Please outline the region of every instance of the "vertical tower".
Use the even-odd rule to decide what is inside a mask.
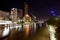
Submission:
[[[25,14],[23,18],[24,22],[28,22],[31,21],[31,18],[28,13],[28,6],[26,2],[25,3],[25,7],[24,8]]]
[[[11,11],[11,17],[12,21],[16,22],[17,20],[17,8],[12,8]]]
[[[9,12],[5,12],[5,20],[9,20]]]
[[[23,10],[22,9],[18,9],[18,16],[21,20],[23,16]]]
[[[26,2],[24,3],[25,5],[25,9],[24,7],[25,13],[26,14],[28,14],[28,6]]]

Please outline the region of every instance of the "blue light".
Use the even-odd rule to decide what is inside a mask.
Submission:
[[[55,9],[51,9],[49,10],[50,16],[56,16],[56,10]]]
[[[51,13],[54,13],[54,11],[51,11]]]
[[[55,16],[55,14],[52,15]]]

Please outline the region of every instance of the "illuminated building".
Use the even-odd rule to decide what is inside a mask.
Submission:
[[[1,14],[0,19],[4,19],[4,22],[6,21],[6,23],[4,23],[5,26],[8,26],[8,28],[7,27],[5,27],[5,29],[4,29],[5,31],[3,32],[3,37],[4,35],[8,34],[9,31],[13,29],[15,29],[20,31],[22,29],[23,26],[23,29],[25,31],[25,35],[28,36],[29,33],[31,28],[34,28],[35,31],[36,31],[36,22],[35,21],[36,21],[36,17],[34,16],[34,20],[32,21],[32,17],[28,14],[28,5],[25,3],[25,7],[24,8],[25,10],[24,10],[25,15],[23,16],[23,10],[22,9],[17,10],[17,8],[13,8],[11,9],[10,15],[9,12],[2,12],[0,13]],[[9,22],[9,18],[11,19],[10,21],[11,23],[8,23]],[[5,25],[5,24],[9,24],[9,25]],[[2,15],[1,13],[3,13]],[[24,22],[22,23],[22,21]],[[4,13],[6,13],[4,14]],[[17,23],[15,24],[15,23]],[[10,16],[10,17],[9,17]],[[21,20],[22,19],[22,20]],[[0,22],[1,23],[1,22]],[[16,24],[17,24],[17,25]],[[7,32],[6,32],[7,31]]]
[[[23,16],[23,21],[26,22],[30,22],[31,21],[31,17],[27,14],[25,14],[24,18]]]
[[[12,8],[11,11],[11,15],[10,17],[14,23],[15,22],[17,21],[17,8]]]
[[[25,35],[28,36],[31,25],[30,21],[31,23],[31,18],[28,13],[28,6],[25,2],[25,11],[24,9],[25,13],[25,16],[24,14],[23,20],[24,22],[23,27],[25,31]]]
[[[2,11],[0,11],[0,20],[4,19],[3,14],[5,13]]]
[[[4,20],[9,20],[9,12],[5,12]]]
[[[30,22],[31,20],[31,18],[28,13],[28,6],[25,2],[25,14],[23,18],[23,21],[26,22]]]
[[[28,15],[28,6],[26,2],[24,3],[25,5],[24,10],[26,15],[27,13]]]
[[[23,10],[22,9],[18,9],[17,13],[19,18],[22,19],[23,15]]]
[[[9,16],[9,12],[1,11],[0,9],[0,20],[5,20],[6,17],[10,17]],[[8,18],[8,19],[9,19],[10,18]]]

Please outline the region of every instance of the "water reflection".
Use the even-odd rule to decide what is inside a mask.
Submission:
[[[21,38],[23,35],[25,39],[26,38],[31,37],[35,32],[36,34],[36,30],[33,30],[35,29],[31,26],[33,25],[24,25],[23,27],[25,28],[22,28],[23,30],[17,30],[16,27],[18,26],[14,27],[16,26],[12,27],[5,27],[2,35],[5,36],[9,35],[8,36],[7,39],[8,37],[14,38],[16,36],[16,37],[20,37],[19,36],[22,35]],[[20,28],[21,29],[22,26],[18,27],[18,29]],[[14,36],[12,36],[13,34]],[[10,32],[11,32],[11,33],[10,34]],[[18,34],[16,34],[16,33],[17,33]],[[9,39],[10,39],[11,38],[9,38]]]
[[[29,33],[29,27],[27,28],[25,28],[25,36],[28,37]]]
[[[7,36],[8,35],[10,30],[9,31],[9,26],[8,28],[6,27],[5,26],[3,33],[2,32],[2,37]]]

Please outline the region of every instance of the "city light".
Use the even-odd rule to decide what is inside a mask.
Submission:
[[[2,36],[3,38],[7,36],[10,36],[5,39],[8,39],[9,37],[12,37],[13,38],[13,36],[16,38],[20,38],[20,37],[15,37],[15,36],[17,36],[17,35],[22,37],[23,36],[23,37],[27,37],[28,38],[29,36],[31,36],[31,33],[32,33],[32,36],[38,33],[40,35],[40,31],[42,32],[43,35],[45,32],[42,32],[43,30],[46,31],[43,29],[43,25],[44,25],[44,27],[47,26],[43,24],[45,21],[44,20],[38,20],[38,17],[35,16],[32,17],[31,15],[29,15],[29,10],[28,10],[29,9],[27,3],[25,3],[25,6],[24,9],[20,9],[19,11],[18,8],[12,8],[10,12],[4,12],[5,14],[4,15],[2,14],[3,17],[0,17],[0,25],[1,25],[1,29],[2,29],[2,25],[4,28],[2,32]],[[50,38],[51,38],[51,40],[55,40],[54,36],[55,37],[54,33],[55,33],[55,29],[53,29],[51,25],[49,25]],[[53,13],[55,17],[54,11],[51,11],[51,13]],[[40,29],[42,29],[41,31]],[[10,13],[8,14],[8,13]],[[22,33],[20,34],[20,33]],[[16,34],[18,34],[16,35]],[[24,39],[24,40],[26,40]],[[25,14],[24,13],[25,13]],[[40,31],[39,31],[40,30]],[[37,32],[37,33],[36,32]],[[19,35],[18,35],[19,34]]]
[[[28,13],[26,16],[29,17]]]
[[[9,28],[5,27],[3,33],[2,32],[2,37],[7,36],[9,33],[10,32],[9,27],[7,27]]]
[[[26,28],[24,28],[25,32],[25,36],[28,37],[30,28],[29,25],[30,24],[26,24],[24,27]]]
[[[52,15],[55,16],[55,14]]]
[[[52,16],[56,16],[56,12],[53,8],[53,10],[50,10],[50,15]]]
[[[54,13],[54,11],[51,11],[51,13]]]
[[[56,40],[55,35],[55,31],[56,33],[54,26],[50,25],[49,24],[49,28],[50,38],[52,40]]]

